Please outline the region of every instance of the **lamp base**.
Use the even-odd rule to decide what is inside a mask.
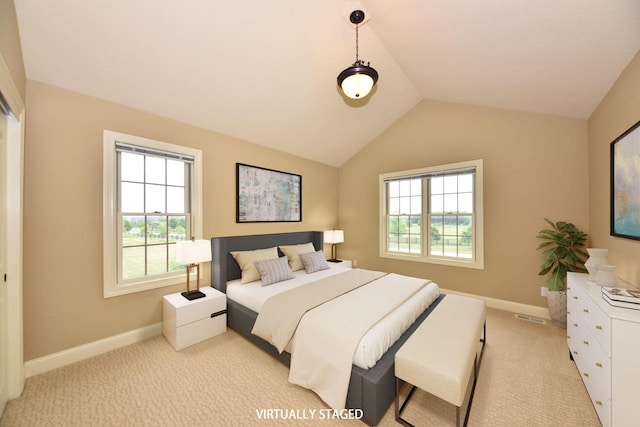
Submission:
[[[335,263],[340,263],[344,260],[336,259],[329,259],[326,261],[330,262]]]
[[[182,296],[189,300],[193,300],[205,297],[206,296],[203,292],[199,291],[186,292],[186,291],[181,293]]]

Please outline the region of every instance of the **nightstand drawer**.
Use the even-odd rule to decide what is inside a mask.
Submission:
[[[190,304],[181,306],[176,308],[176,326],[178,327],[197,321],[207,318],[212,314],[226,309],[226,297],[222,294],[215,296],[211,296],[207,293],[207,297],[191,301]]]
[[[222,314],[217,316],[205,318],[198,321],[187,324],[176,329],[175,343],[174,347],[179,350],[215,336],[225,332],[226,330],[226,314]]]

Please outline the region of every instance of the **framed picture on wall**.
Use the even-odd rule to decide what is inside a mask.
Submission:
[[[640,120],[612,142],[610,148],[610,183],[611,187],[610,216],[610,235],[615,236],[640,240]]]
[[[240,163],[236,163],[236,192],[237,196],[236,223],[265,222],[300,222],[302,218],[301,190],[302,182],[301,175],[293,174]]]

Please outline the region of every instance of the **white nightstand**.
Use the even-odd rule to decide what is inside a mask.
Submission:
[[[199,289],[207,296],[190,301],[185,298],[179,293],[163,296],[163,334],[177,351],[194,344],[222,333],[226,331],[226,295],[210,286],[206,286]]]
[[[334,264],[336,265],[345,268],[352,268],[352,261],[350,260],[340,260],[342,261]]]

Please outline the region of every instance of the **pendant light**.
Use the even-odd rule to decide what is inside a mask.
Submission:
[[[346,96],[353,99],[358,99],[366,97],[378,80],[378,73],[374,68],[370,67],[369,62],[366,63],[358,58],[358,25],[364,21],[365,15],[362,10],[355,10],[350,15],[350,21],[356,25],[356,60],[353,65],[347,68],[340,73],[337,78],[337,82]]]

